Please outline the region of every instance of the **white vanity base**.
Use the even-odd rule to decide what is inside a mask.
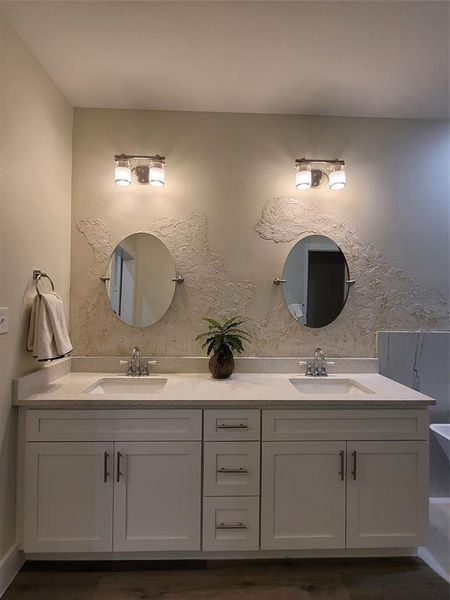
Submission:
[[[26,559],[68,560],[140,560],[304,558],[382,556],[412,556],[424,541],[427,523],[428,499],[428,421],[426,409],[321,409],[283,408],[228,408],[225,403],[218,408],[116,409],[20,409],[19,534]]]

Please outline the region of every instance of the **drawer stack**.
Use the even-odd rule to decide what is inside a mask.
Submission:
[[[205,410],[204,415],[204,451],[203,474],[203,551],[259,550],[259,506],[260,484],[260,410],[239,410]]]

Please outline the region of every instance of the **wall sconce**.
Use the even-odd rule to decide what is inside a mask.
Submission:
[[[135,155],[119,154],[114,156],[115,164],[115,184],[123,187],[132,185],[132,172],[134,175],[136,183],[146,185],[150,184],[155,187],[163,187],[165,184],[165,168],[166,164],[164,156],[158,155],[149,156],[145,155]]]
[[[313,188],[320,187],[328,181],[330,190],[335,191],[344,189],[346,185],[345,162],[338,159],[320,159],[303,158],[295,160],[296,168],[296,176],[295,183],[297,190],[304,191]]]

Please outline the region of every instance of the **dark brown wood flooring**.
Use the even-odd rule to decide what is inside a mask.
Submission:
[[[449,585],[418,559],[406,558],[402,559],[313,559],[281,562],[204,562],[187,570],[184,565],[173,567],[166,565],[146,565],[145,570],[139,570],[134,566],[103,564],[97,566],[93,563],[82,565],[67,564],[42,566],[27,564],[17,576],[4,596],[4,600],[282,600],[449,600]]]

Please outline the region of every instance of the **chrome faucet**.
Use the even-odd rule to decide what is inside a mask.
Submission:
[[[140,351],[138,347],[137,346],[133,348],[132,353],[130,368],[133,373],[139,373],[140,375],[140,368],[141,364],[140,357]]]
[[[306,362],[300,361],[299,364],[306,364],[306,368],[305,373],[306,376],[328,376],[327,367],[329,365],[334,365],[334,362],[327,362],[322,348],[317,347],[314,352],[314,358]]]
[[[157,361],[151,360],[145,361],[140,359],[140,352],[139,347],[135,346],[132,351],[131,359],[127,360],[120,360],[120,364],[127,365],[127,369],[126,376],[146,376],[150,375],[150,366],[156,365]]]

